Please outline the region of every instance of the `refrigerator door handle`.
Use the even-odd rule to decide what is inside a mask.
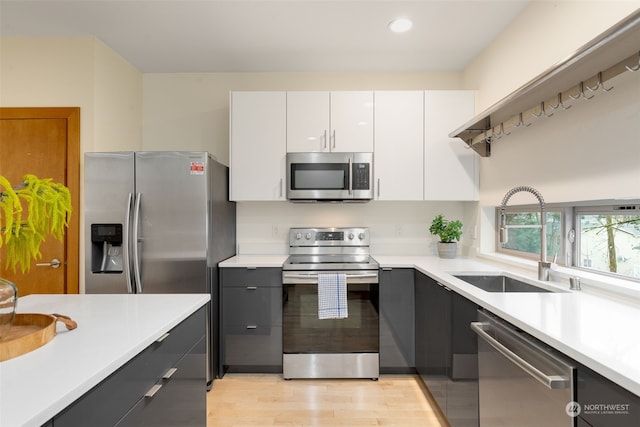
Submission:
[[[142,293],[143,289],[141,280],[140,267],[139,240],[140,241],[139,231],[141,199],[142,197],[141,193],[136,193],[134,213],[133,216],[133,237],[132,241],[133,253],[133,267],[136,293]]]
[[[130,294],[134,292],[132,281],[132,275],[130,257],[130,241],[131,211],[133,203],[133,194],[129,193],[127,202],[124,226],[124,233],[123,240],[126,244],[123,244],[123,257],[124,269],[126,277],[127,289]]]

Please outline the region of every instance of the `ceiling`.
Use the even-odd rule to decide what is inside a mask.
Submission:
[[[396,72],[461,71],[500,34],[532,0],[416,0],[410,1],[386,0],[170,0],[74,0],[68,1],[0,0],[0,37],[33,36],[58,37],[95,36],[144,73],[211,72]],[[409,33],[395,34],[388,31],[387,24],[398,16],[409,16],[415,23]]]

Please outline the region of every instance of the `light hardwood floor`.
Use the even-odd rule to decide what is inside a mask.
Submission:
[[[416,377],[412,375],[382,375],[378,381],[364,380],[284,380],[280,374],[226,374],[223,379],[216,380],[212,389],[207,395],[208,414],[206,427],[309,426],[403,426],[444,427],[423,391]]]

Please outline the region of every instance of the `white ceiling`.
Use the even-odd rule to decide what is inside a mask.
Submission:
[[[94,36],[101,40],[144,73],[207,72],[333,72],[462,71],[532,0],[411,0],[286,0],[282,1],[264,0],[112,0],[108,1],[92,0],[0,0],[0,36]],[[409,33],[394,34],[387,30],[387,23],[399,16],[411,17],[415,25]]]

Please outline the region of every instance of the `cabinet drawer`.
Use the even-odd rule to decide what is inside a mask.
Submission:
[[[223,288],[223,319],[225,327],[233,325],[282,325],[282,291],[281,287],[267,287],[259,288],[235,287]]]
[[[223,286],[241,286],[239,287],[254,286],[260,287],[267,286],[282,286],[282,270],[279,268],[258,268],[254,269],[242,268],[227,268],[222,268],[222,282]]]
[[[152,396],[144,396],[136,405],[117,425],[119,427],[164,426],[206,427],[206,340],[203,336],[192,349],[178,361],[173,372],[156,383],[157,388]]]
[[[64,410],[53,419],[55,427],[74,426],[114,426],[168,370],[174,366],[204,335],[206,330],[205,307],[202,308],[171,330],[168,335],[150,345],[126,364],[120,368]]]
[[[224,337],[224,342],[225,354],[223,363],[228,366],[238,365],[249,366],[282,366],[282,326],[266,327],[259,326],[255,329],[248,329],[240,327],[234,327],[229,329]]]

